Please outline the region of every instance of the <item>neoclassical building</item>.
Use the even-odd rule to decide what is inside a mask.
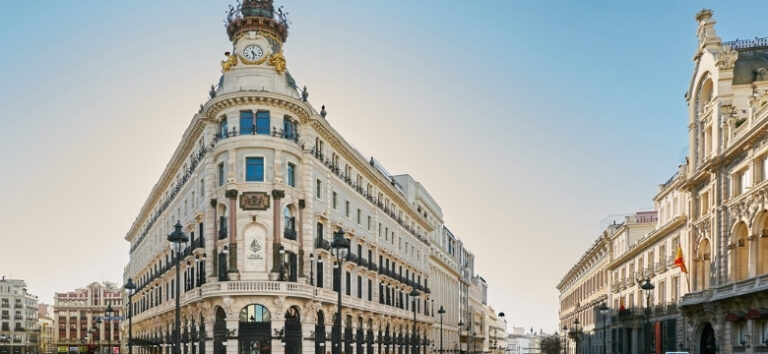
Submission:
[[[452,322],[460,315],[458,276],[460,267],[443,238],[442,210],[421,185],[408,175],[391,175],[378,161],[359,152],[330,126],[324,105],[319,112],[308,103],[308,89],[300,89],[289,72],[282,48],[288,37],[288,23],[281,9],[275,9],[271,0],[247,0],[236,8],[230,8],[226,30],[233,47],[221,63],[222,75],[218,85],[211,88],[209,99],[192,119],[172,157],[125,237],[130,244],[130,260],[124,271],[125,280],[132,279],[137,288],[131,300],[133,343],[139,353],[169,352],[173,342],[176,287],[181,287],[181,350],[184,354],[225,353],[420,353],[434,348],[439,334],[434,329],[439,320],[437,309],[446,308]],[[170,249],[167,237],[178,224],[189,239],[184,250],[177,253]],[[345,237],[352,246],[339,258],[331,247],[334,237]],[[457,323],[446,323],[444,337],[458,338]],[[335,321],[338,290],[343,294],[341,321]],[[182,274],[178,285],[175,279],[177,259]],[[332,347],[333,334],[342,342],[341,348]]]
[[[615,238],[611,245],[611,288],[607,298],[611,309],[609,351],[622,353],[681,351],[696,353],[754,353],[768,351],[768,38],[723,42],[717,34],[712,10],[703,10],[696,15],[698,44],[694,59],[694,68],[686,98],[688,107],[689,155],[677,173],[661,186],[654,200],[659,223],[638,237]],[[646,279],[654,286],[649,299],[639,284]],[[680,247],[687,274],[675,262]]]
[[[691,256],[691,292],[684,297],[680,305],[687,321],[684,345],[696,353],[750,353],[768,348],[768,204],[768,133],[768,38],[723,42],[716,33],[711,9],[697,13],[698,31],[698,45],[694,60],[695,67],[686,99],[689,107],[689,139],[688,176],[684,186],[691,199],[691,216],[688,225],[691,238],[688,252]]]

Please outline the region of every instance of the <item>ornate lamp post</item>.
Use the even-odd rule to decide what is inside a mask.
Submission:
[[[109,323],[109,332],[110,333],[106,334],[108,343],[108,354],[112,354],[111,339],[111,337],[114,331],[113,330],[113,319],[112,315],[114,311],[111,306],[111,304],[107,304],[109,305],[105,311],[106,316],[105,321],[105,328],[107,323],[108,325]]]
[[[579,348],[580,336],[582,332],[580,324],[578,319],[577,317],[574,321],[573,327],[568,333],[570,337],[574,340],[575,344],[575,351],[574,349],[575,354],[579,354]]]
[[[442,305],[441,305],[438,311],[438,313],[440,317],[440,347],[439,352],[442,354],[444,349],[443,348],[443,317],[446,312]]]
[[[567,354],[567,338],[568,328],[565,324],[562,328],[563,338],[563,350],[564,354]]]
[[[603,328],[602,332],[603,340],[603,354],[606,354],[607,350],[606,347],[606,322],[607,316],[609,312],[609,308],[604,301],[598,308],[599,311],[602,316]]]
[[[175,320],[173,338],[174,343],[173,354],[180,354],[180,307],[180,262],[182,253],[186,247],[186,243],[189,239],[187,235],[182,230],[182,226],[178,220],[174,227],[174,231],[168,235],[167,239],[170,243],[171,248],[174,250],[176,258],[175,262],[176,272],[176,278],[175,282],[176,286],[175,303]]]
[[[653,290],[655,287],[650,281],[648,276],[641,286],[641,289],[645,292],[646,296],[646,306],[645,310],[646,320],[646,328],[645,332],[646,341],[645,346],[648,353],[652,352],[651,348],[650,323],[651,308],[650,307],[650,300]]]
[[[460,320],[458,324],[458,329],[460,335],[460,332],[461,334],[462,328],[464,325],[463,321]],[[460,348],[458,348],[458,351],[460,352],[463,350]]]
[[[100,318],[98,318],[98,316],[94,322],[92,330],[94,334],[99,332],[99,342],[100,342],[104,339],[101,335],[100,326],[102,322]],[[96,343],[97,345],[98,351],[101,352],[101,347],[100,343]],[[94,337],[94,341],[95,343],[95,339]],[[110,354],[112,353],[107,353]]]
[[[331,247],[336,250],[337,263],[338,267],[338,285],[337,310],[335,318],[335,324],[333,328],[332,339],[333,337],[333,354],[341,354],[342,309],[342,287],[343,283],[342,278],[342,251],[348,250],[350,246],[349,240],[344,237],[344,231],[340,228],[338,231],[334,232],[334,239],[332,242]]]
[[[127,282],[124,287],[128,293],[129,300],[128,307],[128,315],[129,325],[128,332],[129,336],[128,341],[128,350],[129,348],[128,354],[133,354],[132,349],[132,311],[133,313],[132,304],[132,297],[135,291],[136,287],[131,278],[128,278]]]
[[[314,262],[315,258],[314,253],[313,251],[309,256],[310,262],[310,284],[314,286],[313,269],[314,271]]]
[[[413,298],[412,302],[413,318],[414,324],[413,322],[412,341],[413,348],[411,353],[418,354],[419,348],[419,342],[417,338],[417,328],[416,330],[417,322],[417,314],[416,309],[417,299],[420,294],[420,292],[414,287],[409,295]]]

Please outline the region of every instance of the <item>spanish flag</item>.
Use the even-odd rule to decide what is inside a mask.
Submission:
[[[683,273],[687,273],[687,269],[684,262],[682,249],[680,245],[678,245],[676,256],[674,263],[675,265],[680,267],[680,268]]]

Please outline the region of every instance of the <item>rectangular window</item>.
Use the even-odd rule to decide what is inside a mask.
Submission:
[[[345,201],[345,216],[348,217],[350,216],[350,205],[349,201]]]
[[[361,299],[362,299],[362,278],[361,276],[357,276],[357,297]]]
[[[751,183],[750,174],[750,170],[747,169],[740,174],[740,194],[745,193],[748,188],[749,188]]]
[[[361,223],[361,211],[358,207],[357,212],[357,224],[360,225]]]
[[[296,187],[295,182],[295,165],[291,163],[287,163],[287,168],[286,175],[287,185],[291,187]]]
[[[349,272],[345,272],[346,279],[345,280],[345,291],[346,295],[351,296],[351,273]]]
[[[316,196],[317,198],[321,198],[322,192],[322,183],[320,179],[317,179],[316,182]]]
[[[270,134],[270,111],[258,111],[256,115],[256,134]]]
[[[240,135],[249,135],[254,134],[254,129],[253,112],[249,111],[240,111]]]
[[[335,209],[337,209],[337,193],[334,191],[332,194],[332,207]]]
[[[368,216],[367,217],[367,227],[368,231],[371,231],[372,225],[372,220],[370,215]]]
[[[246,182],[264,182],[264,159],[260,157],[250,157],[246,159]]]
[[[323,224],[319,222],[317,224],[317,231],[316,238],[319,239],[323,239],[323,232],[324,234]]]
[[[219,186],[223,186],[225,181],[225,174],[224,163],[219,163],[218,168],[218,184]]]
[[[322,259],[318,259],[317,264],[317,272],[316,277],[317,287],[322,288],[324,287],[323,265],[323,263]],[[323,224],[318,224],[321,225]]]
[[[368,301],[372,301],[372,280],[370,279],[368,279],[367,282],[368,287],[367,285],[368,290],[367,297]]]

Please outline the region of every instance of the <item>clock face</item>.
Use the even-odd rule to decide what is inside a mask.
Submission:
[[[245,47],[242,54],[245,59],[249,61],[256,61],[262,58],[264,54],[264,53],[261,47],[257,45],[250,45],[246,47]]]

